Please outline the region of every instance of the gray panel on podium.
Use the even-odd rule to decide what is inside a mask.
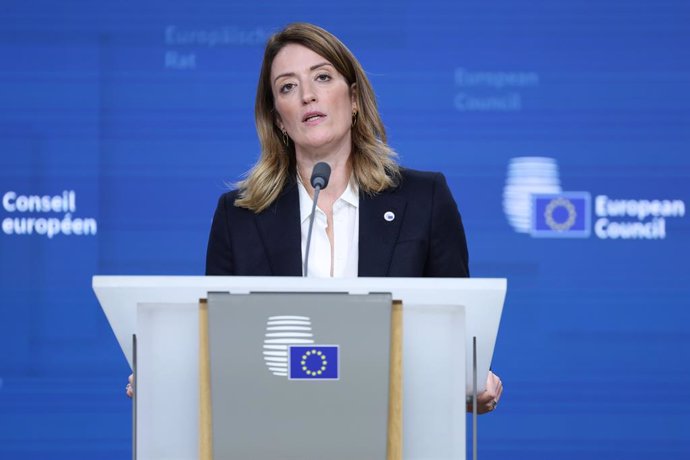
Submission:
[[[240,295],[210,293],[208,297],[214,458],[291,459],[386,459],[391,307],[391,294],[354,295],[335,293],[259,293]],[[337,353],[337,359],[322,357],[319,345],[326,345],[323,352]],[[292,359],[301,359],[290,373],[290,346],[294,346]]]

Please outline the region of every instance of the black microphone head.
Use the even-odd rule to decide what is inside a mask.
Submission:
[[[319,162],[314,166],[311,177],[310,182],[313,188],[325,189],[328,184],[331,172],[331,168],[327,163],[323,162]]]

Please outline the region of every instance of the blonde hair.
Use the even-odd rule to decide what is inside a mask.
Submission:
[[[306,23],[292,23],[271,37],[266,44],[257,90],[255,105],[255,119],[257,132],[261,146],[260,157],[245,179],[237,183],[239,195],[235,202],[235,206],[247,208],[257,213],[262,211],[274,202],[290,179],[296,176],[296,165],[294,145],[290,140],[285,146],[282,133],[276,124],[273,93],[270,78],[272,63],[279,51],[288,44],[300,44],[327,59],[346,80],[348,85],[355,88],[357,113],[353,118],[351,159],[354,179],[360,190],[368,194],[375,194],[396,185],[400,177],[400,170],[396,160],[397,154],[386,144],[386,133],[378,111],[375,95],[368,79],[361,65],[345,45],[333,35],[320,27]]]

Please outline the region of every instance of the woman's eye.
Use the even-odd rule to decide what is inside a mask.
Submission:
[[[331,78],[329,74],[324,74],[326,73],[317,75],[316,80],[319,81],[327,81],[331,80]]]
[[[295,84],[293,83],[286,83],[280,87],[280,92],[282,93],[286,93],[290,91],[294,88]]]

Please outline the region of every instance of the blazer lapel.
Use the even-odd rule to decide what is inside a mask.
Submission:
[[[360,193],[359,239],[358,277],[383,277],[388,275],[394,248],[397,242],[404,215],[407,200],[393,192],[386,192],[373,196]]]
[[[291,182],[284,190],[275,202],[267,209],[256,216],[258,228],[265,248],[273,276],[302,276],[301,245],[301,233],[299,199],[298,189],[295,182]]]

